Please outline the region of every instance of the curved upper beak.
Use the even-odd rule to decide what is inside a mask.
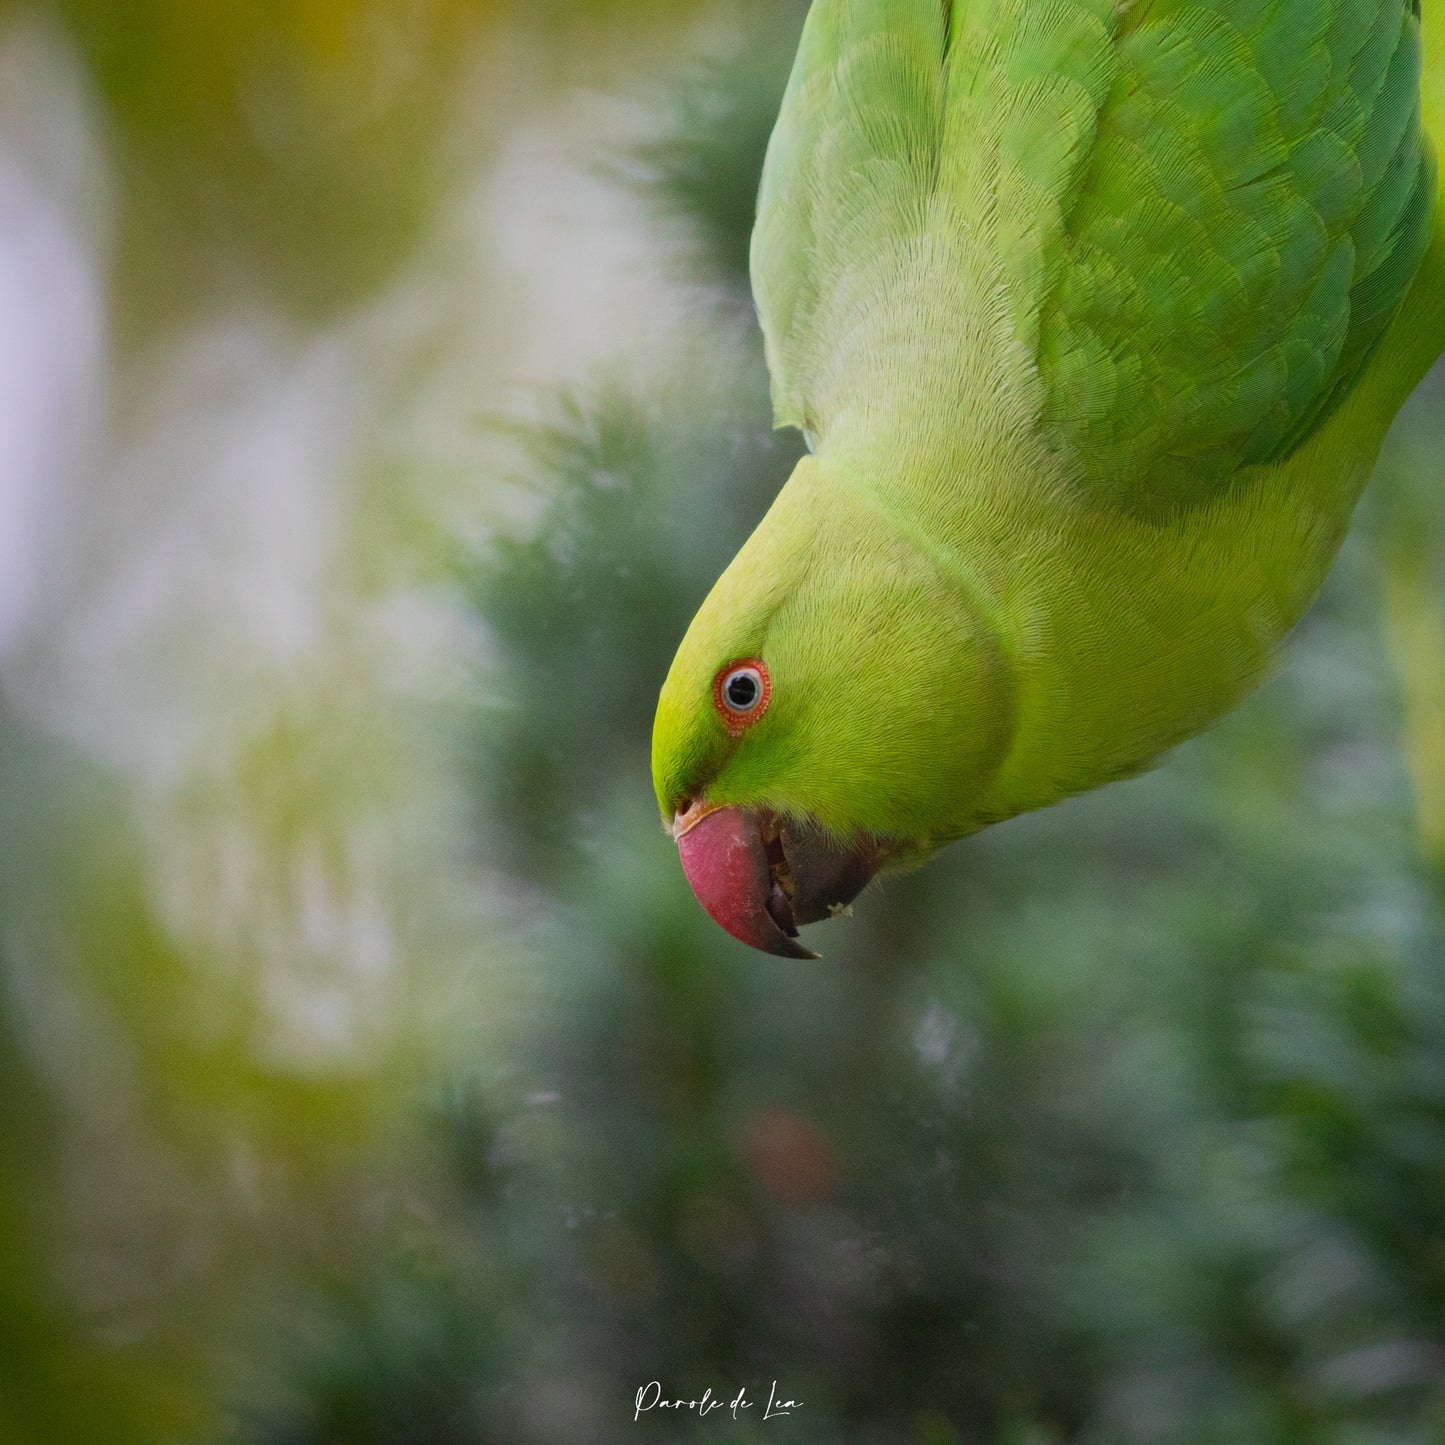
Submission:
[[[730,934],[755,948],[778,956],[809,959],[819,957],[797,940],[798,927],[839,913],[869,883],[884,859],[884,849],[872,838],[841,847],[812,825],[792,823],[736,806],[711,807],[695,801],[676,814],[671,828],[689,884],[707,912]]]

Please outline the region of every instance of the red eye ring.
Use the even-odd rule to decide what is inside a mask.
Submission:
[[[714,707],[729,734],[737,738],[759,720],[770,705],[771,685],[768,670],[760,658],[745,658],[726,663],[715,675],[713,686]]]

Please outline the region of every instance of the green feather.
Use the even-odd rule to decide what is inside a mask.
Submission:
[[[1196,502],[1238,469],[1287,456],[1347,393],[1412,280],[1429,238],[1434,191],[1419,122],[1419,24],[1406,0],[1146,1],[1126,10],[1082,0],[997,0],[944,7],[931,0],[827,0],[814,6],[769,155],[752,258],[780,422],[798,424],[822,445],[835,418],[905,389],[960,393],[964,368],[949,349],[989,350],[994,376],[1013,389],[1088,494],[1146,507]],[[940,268],[918,263],[924,247],[947,250],[948,287],[986,323],[962,330],[947,319],[922,319],[912,348],[876,313],[878,292],[931,311]],[[921,383],[919,366],[960,373]]]
[[[1445,127],[1445,41],[1425,18],[1423,103],[1420,6],[1400,0],[815,0],[766,161],[751,260],[779,424],[801,426],[813,448],[693,621],[663,688],[654,735],[654,782],[665,815],[695,799],[808,818],[833,834],[872,833],[904,865],[977,828],[1138,770],[1221,715],[1257,684],[1326,573],[1395,410],[1445,347],[1445,233],[1428,130]],[[741,657],[761,657],[771,671],[771,705],[752,731],[733,737],[711,705],[717,670]]]

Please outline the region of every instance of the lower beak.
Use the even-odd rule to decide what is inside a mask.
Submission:
[[[694,802],[676,815],[672,829],[689,884],[707,912],[730,934],[751,946],[777,956],[806,959],[819,957],[797,940],[798,928],[840,912],[871,880],[884,858],[883,848],[871,837],[849,845],[838,845],[812,824],[796,824],[735,806],[713,807]]]

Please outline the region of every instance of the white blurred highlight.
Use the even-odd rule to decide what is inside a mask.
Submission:
[[[71,201],[78,174],[90,168],[89,143],[73,76],[48,37],[24,27],[0,38],[0,336],[0,661],[21,641],[41,600],[69,483],[93,449],[99,427],[105,324],[97,251]]]

